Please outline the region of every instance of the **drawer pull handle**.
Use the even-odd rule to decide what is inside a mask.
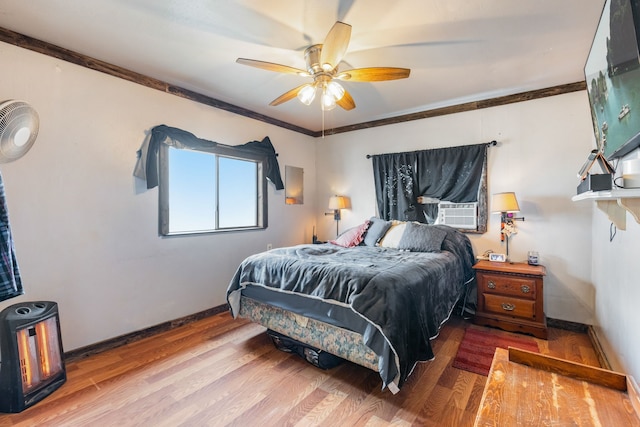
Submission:
[[[495,289],[496,287],[496,286],[495,282],[491,281],[488,281],[487,287],[490,289]]]
[[[507,311],[513,311],[515,309],[515,305],[510,303],[502,303],[501,305],[504,310]]]
[[[522,293],[526,293],[525,294],[530,292],[530,287],[526,285],[522,285],[521,288]]]

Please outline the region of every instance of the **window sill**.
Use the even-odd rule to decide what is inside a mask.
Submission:
[[[213,230],[190,231],[172,232],[165,234],[160,234],[161,237],[177,237],[182,236],[203,235],[225,233],[233,232],[254,231],[264,230],[268,227],[254,226],[256,227],[243,227],[223,229]]]

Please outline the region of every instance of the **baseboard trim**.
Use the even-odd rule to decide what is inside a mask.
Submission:
[[[547,326],[559,329],[583,333],[587,333],[587,331],[589,326],[584,324],[559,319],[547,318]]]
[[[141,330],[136,331],[113,338],[63,353],[66,361],[71,361],[80,359],[108,350],[140,340],[144,338],[182,326],[226,311],[230,308],[226,303],[206,310],[169,321]]]
[[[598,338],[594,328],[590,325],[587,332],[601,367],[608,370],[612,370],[611,364],[609,362],[607,358],[603,348]]]
[[[607,358],[603,348],[598,338],[592,325],[587,325],[579,323],[556,319],[547,318],[547,326],[570,331],[585,333],[587,334],[593,347],[601,368],[609,370],[612,370],[611,366]]]
[[[226,311],[230,308],[226,303],[209,309],[150,327],[143,330],[136,331],[100,342],[66,352],[65,353],[65,360],[70,361],[81,359],[92,355],[140,340],[144,338],[182,326]],[[547,326],[560,329],[587,333],[592,344],[601,367],[605,369],[611,370],[611,366],[596,334],[593,326],[579,323],[556,319],[547,318]]]

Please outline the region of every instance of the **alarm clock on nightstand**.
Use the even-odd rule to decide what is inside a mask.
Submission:
[[[506,256],[505,254],[497,253],[490,253],[489,256],[489,261],[496,262],[506,262]]]

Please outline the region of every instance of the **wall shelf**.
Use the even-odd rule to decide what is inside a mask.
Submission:
[[[630,212],[638,224],[640,221],[640,189],[612,189],[614,190],[600,191],[595,192],[591,191],[582,193],[572,197],[572,201],[592,200],[596,202],[598,208],[606,214],[611,222],[620,230],[626,230],[626,212]]]

